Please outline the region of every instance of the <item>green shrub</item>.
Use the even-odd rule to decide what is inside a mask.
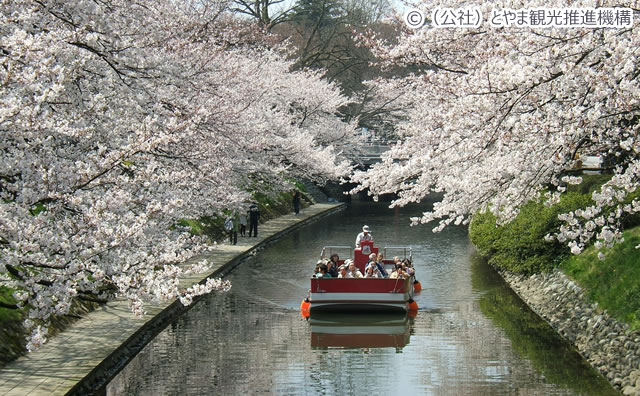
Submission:
[[[627,214],[622,220],[622,225],[623,229],[629,229],[640,225],[640,213],[633,214]],[[630,194],[629,194],[625,200],[625,203],[630,203],[634,200],[640,200],[640,190],[637,190]]]
[[[521,273],[533,273],[549,270],[556,266],[566,257],[570,254],[569,249],[564,245],[556,241],[548,242],[544,239],[545,235],[555,233],[561,223],[558,219],[558,215],[586,206],[593,203],[588,195],[571,192],[563,195],[559,203],[548,208],[540,201],[530,201],[522,207],[518,216],[509,223],[501,226],[497,225],[495,216],[489,212],[475,214],[469,230],[471,240],[482,256],[486,257],[491,265]]]
[[[582,194],[586,194],[590,196],[593,191],[599,190],[602,185],[611,179],[611,175],[607,174],[595,174],[591,175],[580,175],[582,179],[582,183],[578,185],[567,185],[567,192],[576,192]]]
[[[594,191],[599,191],[602,185],[611,179],[612,175],[608,174],[594,174],[590,175],[581,175],[582,179],[582,183],[578,185],[567,185],[567,192],[575,192],[587,195],[590,197]],[[621,219],[621,224],[624,229],[631,228],[640,225],[640,213],[634,214],[627,214]],[[631,203],[634,199],[636,200],[640,199],[640,189],[628,195],[624,203]]]
[[[22,320],[22,311],[14,309],[0,307],[0,323],[9,320],[19,321]],[[3,303],[11,305],[16,304],[17,300],[16,302],[12,295],[15,290],[5,286],[0,286],[0,299]]]
[[[261,223],[293,211],[293,203],[292,205],[293,192],[286,192],[270,194],[255,192],[253,195],[253,199],[258,205],[260,212],[260,221]],[[205,235],[214,241],[219,241],[227,238],[227,233],[224,228],[224,220],[232,211],[226,210],[222,214],[214,216],[204,216],[197,219],[181,219],[178,223],[178,225],[189,228],[191,233],[197,235]],[[301,203],[303,207],[308,206],[303,199]]]

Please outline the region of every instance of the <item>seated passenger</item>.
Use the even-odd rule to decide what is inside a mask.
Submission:
[[[313,278],[317,277],[317,275],[320,271],[319,269],[320,265],[324,263],[322,260],[319,260],[316,265],[312,275]]]
[[[380,278],[381,276],[375,265],[370,265],[365,269],[365,273],[364,278]]]
[[[338,278],[346,278],[347,276],[347,268],[345,265],[341,265],[338,270],[339,271]]]
[[[390,276],[390,279],[406,279],[409,277],[402,269],[402,265],[397,263],[395,269]]]
[[[365,267],[365,272],[367,268],[376,262],[377,257],[376,253],[371,253],[368,257],[369,259],[366,266]]]
[[[374,252],[369,255],[369,261],[365,268],[365,277],[368,277],[366,276],[370,269],[372,270],[372,276],[369,277],[372,277],[381,278],[385,277],[382,272],[385,269],[383,268],[382,267],[382,271],[376,260],[377,260],[377,256]],[[386,272],[383,273],[386,274]]]
[[[347,271],[346,278],[363,278],[363,275],[355,265],[354,261],[349,260],[348,265],[348,269]]]
[[[328,273],[333,277],[338,277],[338,266],[339,258],[338,254],[335,253],[330,256],[330,259],[327,263]]]
[[[317,278],[329,278],[333,277],[328,272],[327,265],[323,263],[318,266],[319,272],[314,276]]]
[[[415,271],[410,260],[407,258],[406,258],[402,261],[403,271],[406,273],[411,276],[415,274]]]
[[[380,273],[384,278],[387,278],[389,276],[384,267],[383,256],[383,254],[381,253],[379,253],[376,259],[377,266]]]

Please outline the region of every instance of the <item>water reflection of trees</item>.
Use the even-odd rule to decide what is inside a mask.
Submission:
[[[558,385],[564,388],[573,390],[583,395],[614,395],[618,394],[593,368],[544,321],[539,317],[506,285],[495,271],[487,269],[488,265],[480,258],[474,257],[472,261],[472,282],[474,289],[486,291],[478,301],[481,311],[492,320],[495,325],[503,329],[510,340],[514,351],[519,354],[521,358],[529,360],[535,369],[544,376],[545,382]]]

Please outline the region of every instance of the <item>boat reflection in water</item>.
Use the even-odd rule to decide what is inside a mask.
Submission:
[[[407,313],[377,313],[373,314],[365,313],[360,314],[344,313],[313,312],[309,318],[311,329],[311,346],[315,349],[340,348],[374,348],[393,347],[400,349],[409,343],[412,320]]]

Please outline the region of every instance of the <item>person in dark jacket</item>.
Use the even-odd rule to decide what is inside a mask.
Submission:
[[[338,276],[338,270],[339,264],[338,266],[339,256],[335,253],[331,255],[330,259],[327,263],[328,272],[332,277],[337,278]]]
[[[300,193],[299,191],[295,191],[293,198],[293,204],[295,215],[299,215],[300,210],[301,198]]]
[[[249,237],[251,237],[253,232],[253,237],[257,237],[258,233],[258,223],[260,215],[260,212],[257,204],[255,202],[250,205],[248,213],[249,215]]]

